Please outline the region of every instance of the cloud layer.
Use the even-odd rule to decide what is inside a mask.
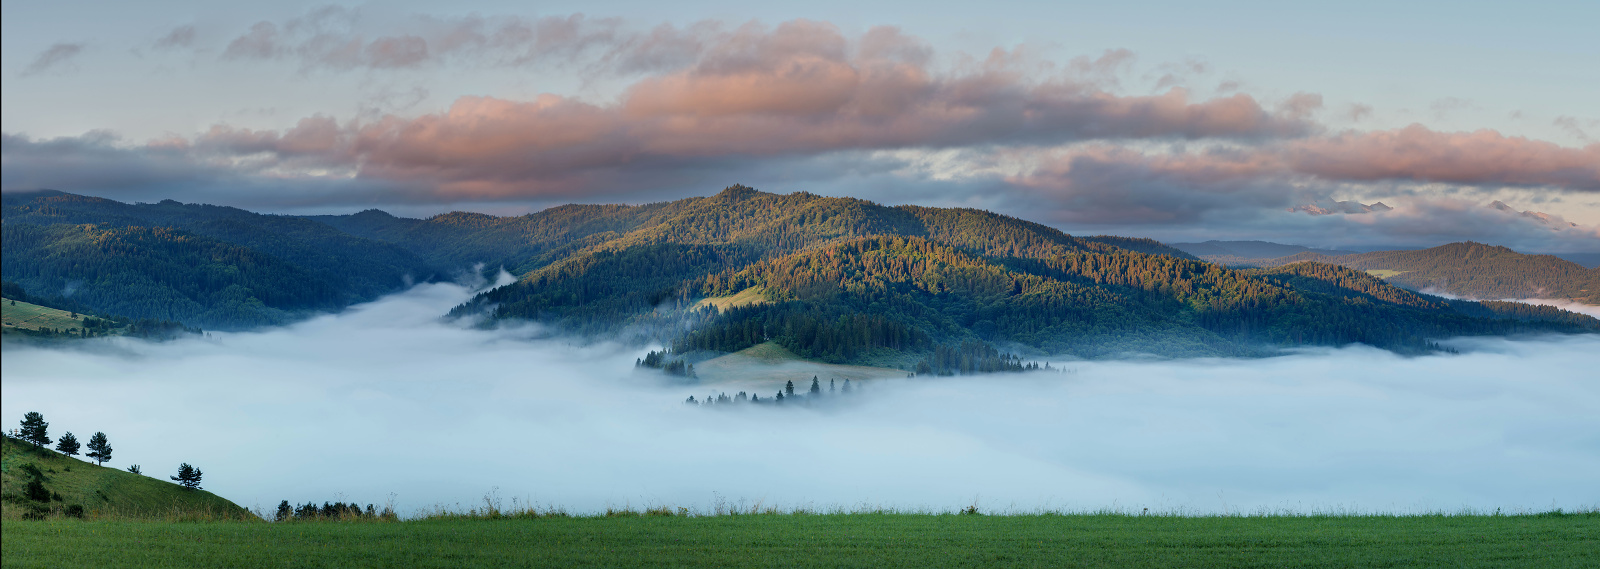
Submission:
[[[956,509],[976,501],[986,511],[1111,508],[1252,513],[1261,509],[1387,511],[1572,508],[1600,503],[1591,479],[1600,462],[1593,450],[1600,388],[1582,377],[1600,343],[1596,336],[1459,342],[1461,356],[1406,358],[1360,347],[1261,360],[1069,363],[1075,374],[874,381],[844,405],[826,409],[738,409],[727,412],[682,406],[683,397],[717,391],[718,385],[677,386],[632,370],[634,351],[529,339],[534,330],[483,330],[441,322],[437,316],[471,293],[461,286],[431,285],[287,328],[160,344],[115,340],[86,350],[5,347],[0,415],[12,419],[40,410],[54,433],[106,431],[117,450],[113,467],[136,463],[158,477],[185,461],[205,469],[207,488],[244,505],[269,507],[281,500],[383,502],[392,494],[404,513],[439,504],[476,505],[487,491],[588,512],[611,506],[674,505],[710,510],[718,499],[747,505]]]
[[[1157,92],[1129,93],[1120,88],[1136,55],[1121,49],[1062,62],[1037,59],[1025,49],[995,49],[980,57],[945,52],[895,27],[877,27],[852,36],[829,23],[803,20],[733,26],[714,21],[640,29],[620,20],[584,17],[409,17],[376,24],[361,12],[329,7],[295,19],[259,22],[230,36],[215,56],[229,62],[292,61],[305,73],[377,72],[470,65],[575,67],[623,82],[614,100],[547,94],[526,98],[468,95],[440,112],[347,118],[313,114],[286,128],[262,130],[219,124],[199,133],[137,143],[102,133],[40,141],[18,132],[4,134],[5,190],[48,188],[141,199],[174,198],[269,207],[616,200],[638,202],[700,194],[734,182],[943,205],[968,204],[1095,228],[1148,227],[1186,231],[1229,224],[1242,231],[1276,230],[1300,237],[1337,223],[1345,233],[1373,230],[1370,240],[1407,240],[1406,226],[1468,227],[1480,218],[1472,208],[1499,198],[1552,203],[1600,194],[1600,143],[1576,148],[1491,131],[1443,132],[1418,124],[1391,130],[1333,132],[1318,120],[1323,98],[1306,92],[1269,100],[1241,92],[1203,97],[1176,85],[1179,75],[1206,70],[1204,62],[1161,65]],[[1554,228],[1523,219],[1501,234],[1517,236],[1512,246],[1600,250],[1595,227]],[[1337,195],[1341,199],[1407,201],[1399,211],[1365,219],[1308,220],[1285,210]],[[174,28],[152,47],[204,51],[204,38],[218,33],[190,25]]]

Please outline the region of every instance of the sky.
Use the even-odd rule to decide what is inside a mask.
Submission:
[[[1600,41],[1588,28],[1600,15],[1594,2],[1383,2],[850,3],[825,0],[801,3],[492,2],[347,4],[188,2],[10,2],[0,22],[0,185],[7,193],[48,188],[132,201],[175,199],[282,213],[346,213],[374,207],[417,217],[458,210],[516,215],[563,203],[640,203],[707,195],[736,182],[779,193],[802,191],[896,204],[979,207],[1046,223],[1074,233],[1146,236],[1169,241],[1259,239],[1321,247],[1429,246],[1468,239],[1538,252],[1600,252]]]
[[[1586,375],[1600,346],[1600,335],[1452,340],[1461,354],[1407,357],[1363,346],[1309,350],[1275,358],[1076,362],[1054,361],[1069,372],[872,381],[830,406],[694,408],[681,401],[725,389],[717,384],[683,385],[632,365],[644,350],[599,343],[571,344],[531,326],[484,329],[438,317],[473,294],[468,287],[439,282],[285,327],[159,343],[126,338],[95,339],[43,348],[8,343],[0,363],[0,416],[9,422],[37,410],[49,423],[49,435],[108,433],[115,469],[138,464],[146,475],[165,478],[187,461],[204,471],[203,487],[244,506],[271,511],[279,501],[392,504],[401,515],[481,507],[485,498],[581,513],[665,506],[712,514],[722,508],[957,510],[973,504],[988,513],[1102,510],[1188,514],[1513,512],[1593,509],[1600,501],[1593,474],[1600,470],[1600,386]]]

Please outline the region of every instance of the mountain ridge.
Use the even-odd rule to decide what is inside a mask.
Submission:
[[[482,315],[490,322],[532,318],[578,334],[623,335],[680,349],[732,352],[771,340],[802,356],[836,363],[915,364],[920,358],[933,369],[964,369],[949,358],[998,358],[991,345],[1022,352],[1099,357],[1138,352],[1181,357],[1266,355],[1284,347],[1362,342],[1402,352],[1434,350],[1433,339],[1452,335],[1600,331],[1600,321],[1556,312],[1521,311],[1421,297],[1368,275],[1324,263],[1297,268],[1230,269],[1155,240],[1113,236],[1077,237],[1038,223],[976,209],[887,206],[855,198],[769,193],[736,184],[714,195],[638,205],[568,204],[513,218],[455,211],[423,219],[399,218],[377,209],[340,216],[274,216],[215,206],[169,202],[136,205],[58,193],[5,196],[6,277],[43,294],[79,282],[83,300],[120,306],[128,315],[192,303],[187,313],[246,327],[281,323],[310,312],[331,310],[467,267],[512,270],[516,282],[484,292],[451,312],[455,317]],[[131,302],[117,292],[166,290],[153,301]],[[737,306],[704,301],[741,294]]]
[[[1411,290],[1440,292],[1464,298],[1495,300],[1503,299],[1562,298],[1600,306],[1600,268],[1588,268],[1552,255],[1523,254],[1505,247],[1466,241],[1420,250],[1398,251],[1381,251],[1335,256],[1307,252],[1279,258],[1254,261],[1256,265],[1270,267],[1302,262],[1327,263],[1386,274],[1389,282]]]

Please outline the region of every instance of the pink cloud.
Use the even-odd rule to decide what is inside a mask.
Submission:
[[[1016,54],[998,50],[983,62],[951,72],[933,68],[931,48],[894,28],[876,28],[850,39],[829,23],[796,21],[768,28],[751,23],[706,44],[693,66],[639,78],[615,104],[601,105],[549,94],[525,102],[489,97],[462,97],[446,112],[341,125],[316,117],[280,134],[216,128],[197,139],[197,144],[248,152],[274,151],[300,160],[320,151],[328,162],[343,160],[369,178],[432,182],[449,195],[499,197],[579,191],[595,173],[634,168],[696,168],[726,160],[817,156],[837,151],[1045,144],[1100,138],[1265,138],[1300,135],[1316,129],[1304,110],[1320,103],[1314,96],[1298,95],[1279,112],[1269,111],[1247,94],[1195,102],[1182,88],[1155,95],[1118,95],[1071,77],[1121,65],[1132,55],[1117,51],[1073,66],[1075,75],[1033,76],[1021,69]]]
[[[1342,134],[1334,137],[1310,139],[1291,144],[1284,158],[1293,170],[1327,179],[1367,181],[1376,180],[1404,180],[1466,184],[1545,185],[1575,190],[1600,191],[1600,143],[1580,148],[1568,148],[1549,142],[1506,136],[1492,130],[1449,133],[1433,131],[1419,124],[1396,130]]]

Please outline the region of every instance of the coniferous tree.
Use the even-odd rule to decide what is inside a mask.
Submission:
[[[129,466],[126,470],[131,473],[138,475],[143,475],[139,464],[134,464]]]
[[[843,393],[849,393],[852,391],[851,380],[847,378],[844,383],[842,390]]]
[[[176,481],[187,489],[194,490],[201,489],[200,483],[203,475],[201,470],[192,466],[187,463],[182,463],[179,468],[178,475],[170,477],[173,481]]]
[[[42,481],[38,476],[33,476],[25,488],[25,495],[28,499],[41,502],[48,502],[50,499],[50,494],[48,489],[44,487]]]
[[[829,391],[830,394],[833,394],[837,392],[835,382],[836,378],[830,378]]]
[[[813,381],[810,387],[809,391],[809,395],[814,396],[820,395],[821,391],[820,384],[817,376],[813,376]]]
[[[48,424],[39,412],[28,412],[21,423],[20,438],[25,441],[33,444],[35,448],[41,448],[53,442],[47,435]]]
[[[781,404],[784,399],[784,392],[779,390],[775,396],[775,402]]]
[[[288,501],[286,500],[281,501],[276,510],[274,521],[285,521],[291,518],[293,514],[293,510]]]
[[[784,391],[787,395],[792,397],[795,392],[795,388],[792,380],[786,382],[786,385]]]
[[[89,451],[85,456],[96,461],[97,465],[101,465],[111,459],[113,449],[108,443],[107,436],[102,432],[97,432],[88,440],[87,448]]]
[[[79,452],[81,446],[77,439],[71,432],[66,432],[57,442],[56,450],[70,457],[76,456]]]

